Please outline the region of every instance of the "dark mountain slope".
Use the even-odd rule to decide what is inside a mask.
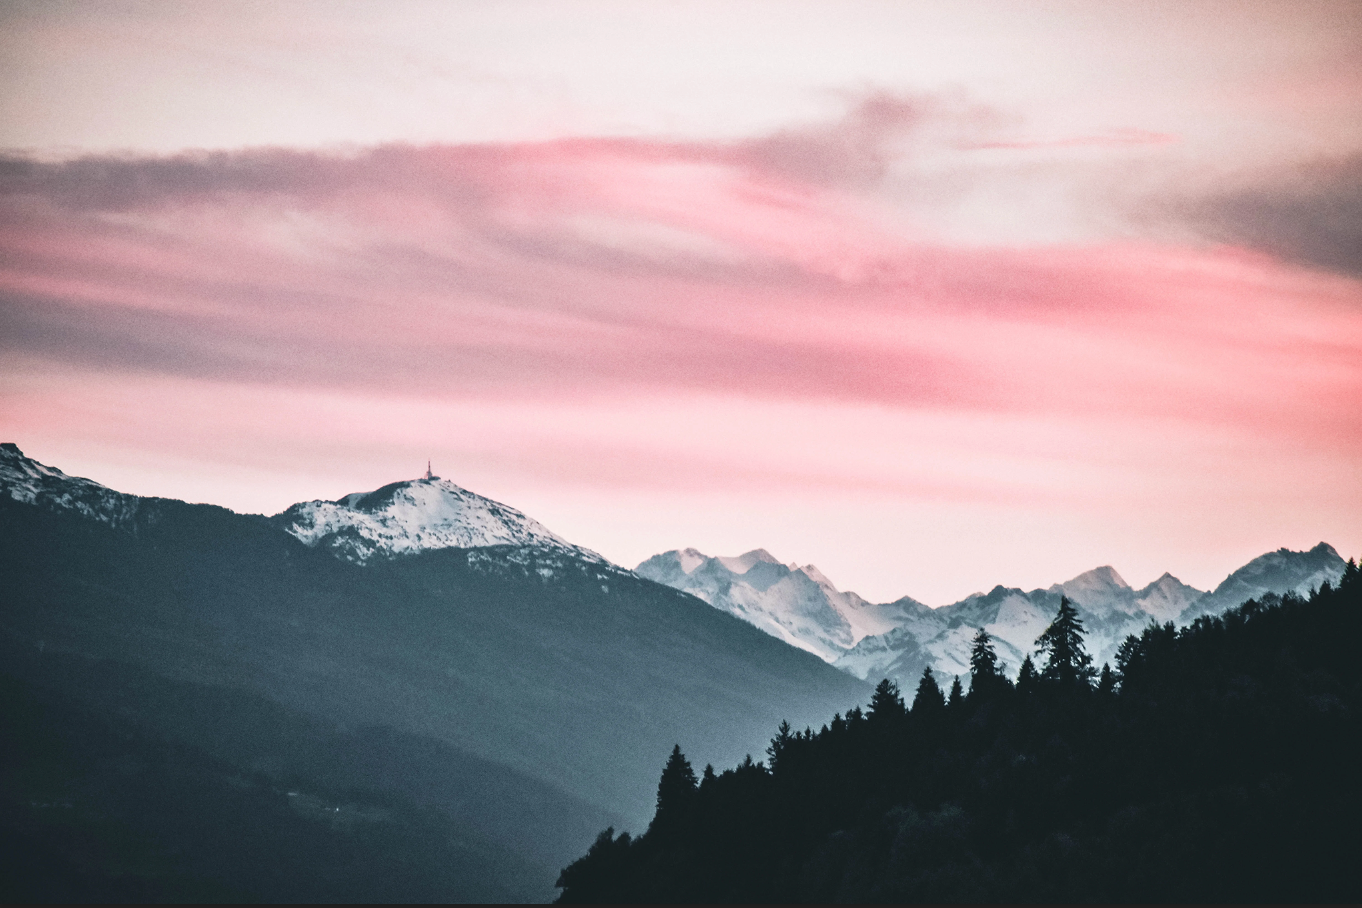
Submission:
[[[458,821],[469,836],[517,851],[525,861],[562,863],[607,822],[641,825],[652,807],[654,766],[676,740],[699,741],[693,752],[715,762],[730,762],[763,745],[767,727],[782,717],[813,718],[865,698],[863,684],[684,594],[623,574],[601,583],[593,566],[559,560],[548,578],[517,550],[443,550],[361,568],[307,547],[263,519],[181,502],[140,499],[115,528],[77,514],[0,499],[0,575],[6,579],[0,616],[0,654],[7,672],[33,696],[55,695],[129,715],[158,740],[183,743],[238,768],[263,770],[276,785],[292,772],[311,781],[396,793],[420,806],[474,804]],[[223,700],[216,731],[175,718],[193,698],[173,685],[189,685],[207,700]],[[262,741],[259,753],[229,743],[254,735]],[[397,784],[413,777],[426,779],[426,792]],[[309,741],[314,757],[288,743],[299,736]],[[515,819],[499,829],[489,811]]]
[[[335,902],[517,901],[542,900],[541,868],[476,834],[448,811],[426,808],[394,792],[357,790],[296,775],[283,780],[165,736],[120,712],[98,711],[53,691],[0,677],[0,876],[0,898],[7,903],[42,902],[330,901]],[[261,750],[271,746],[267,735],[264,742],[242,742]]]

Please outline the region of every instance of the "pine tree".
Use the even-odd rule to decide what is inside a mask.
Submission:
[[[665,835],[675,831],[683,824],[697,788],[697,779],[690,764],[676,744],[664,768],[658,785],[656,814],[649,828],[649,834],[657,832]]]
[[[1132,665],[1139,660],[1140,652],[1140,639],[1134,635],[1128,635],[1118,648],[1116,655],[1116,673],[1123,678]]]
[[[1350,557],[1346,563],[1344,571],[1339,583],[1339,589],[1349,589],[1352,585],[1358,581],[1362,573],[1354,559]]]
[[[881,722],[897,718],[902,718],[906,713],[906,708],[897,686],[894,682],[886,678],[877,685],[871,699],[867,715],[870,720]]]
[[[987,698],[1011,685],[1000,669],[998,660],[991,636],[981,626],[974,638],[970,658],[970,698]]]
[[[912,708],[913,716],[921,717],[939,713],[945,706],[945,698],[935,679],[932,669],[929,665],[925,668],[917,689]]]
[[[1097,687],[1098,693],[1104,697],[1108,697],[1115,694],[1116,686],[1116,677],[1109,663],[1104,663],[1100,675]]]
[[[772,740],[766,751],[772,771],[776,770],[782,753],[787,749],[792,739],[791,728],[787,720],[783,720],[778,727],[776,736]]]
[[[1022,693],[1028,693],[1034,691],[1039,683],[1039,677],[1035,669],[1033,661],[1028,654],[1024,659],[1020,669],[1017,684],[1017,692]]]
[[[962,687],[959,676],[955,675],[953,681],[947,703],[948,708],[954,710],[959,708],[964,703],[964,696]]]
[[[1057,615],[1045,632],[1037,640],[1037,654],[1048,656],[1040,677],[1047,681],[1057,682],[1066,686],[1090,686],[1095,673],[1090,655],[1086,651],[1083,644],[1083,626],[1076,611],[1066,596],[1062,597]]]
[[[997,655],[992,643],[992,636],[981,626],[973,639],[970,660],[972,684],[981,677],[992,677],[999,674]]]

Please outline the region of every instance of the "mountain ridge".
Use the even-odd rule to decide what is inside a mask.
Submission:
[[[631,824],[645,822],[653,795],[655,758],[681,737],[701,740],[715,763],[762,751],[767,725],[786,717],[803,722],[865,701],[866,685],[684,593],[636,576],[568,543],[432,548],[357,561],[325,545],[310,546],[270,518],[207,505],[126,495],[29,460],[12,444],[0,454],[0,550],[10,588],[8,606],[0,612],[0,645],[128,663],[174,680],[247,690],[297,712],[348,727],[389,724],[405,734],[430,737],[539,780]]]
[[[333,501],[317,500],[296,503],[269,520],[311,547],[321,547],[341,558],[363,564],[374,558],[388,558],[443,548],[481,548],[505,545],[560,552],[605,566],[614,566],[596,552],[570,543],[517,509],[472,492],[455,483],[429,474],[424,478],[390,483],[370,492],[351,493]]]
[[[1305,553],[1283,549],[1261,555],[1230,574],[1214,591],[1201,591],[1167,572],[1137,591],[1110,565],[1102,565],[1059,583],[1028,591],[1003,585],[933,609],[907,596],[886,604],[869,603],[853,592],[838,590],[822,572],[782,565],[789,574],[802,569],[810,582],[797,596],[788,586],[751,583],[747,575],[779,560],[762,548],[735,557],[709,556],[693,548],[667,551],[644,561],[635,569],[638,574],[688,592],[869,682],[884,675],[910,690],[928,665],[940,676],[968,675],[968,652],[973,632],[981,626],[996,638],[1000,660],[1014,674],[1056,612],[1061,597],[1068,597],[1078,608],[1096,664],[1112,660],[1123,639],[1152,622],[1186,625],[1202,614],[1217,614],[1263,594],[1305,593],[1327,580],[1336,582],[1343,571],[1343,559],[1323,541]],[[891,625],[874,632],[853,623],[859,613]],[[821,594],[810,604],[811,583]]]

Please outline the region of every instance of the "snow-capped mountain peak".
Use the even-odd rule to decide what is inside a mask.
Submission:
[[[834,583],[814,565],[810,564],[809,565],[797,566],[792,565],[792,569],[801,572],[820,586],[835,592],[838,591]]]
[[[136,514],[143,500],[137,496],[117,492],[91,480],[67,475],[60,469],[48,466],[28,457],[13,443],[2,443],[0,447],[0,495],[49,510],[68,511],[114,526],[122,526]]]
[[[1176,620],[1183,612],[1204,594],[1204,592],[1184,583],[1166,571],[1161,577],[1136,593],[1135,605],[1142,611],[1160,623]]]
[[[683,573],[689,574],[702,565],[708,560],[707,557],[694,548],[688,548],[677,552],[677,561]]]
[[[376,557],[394,557],[432,549],[473,548],[504,545],[559,550],[590,561],[606,562],[596,553],[571,544],[520,511],[467,490],[450,481],[430,476],[415,480],[392,483],[368,493],[352,493],[334,501],[315,500],[296,504],[271,519],[308,546],[328,548],[339,556],[362,564]]]
[[[1133,590],[1112,566],[1102,566],[1085,572],[1063,583],[1051,585],[1048,592],[1063,595],[1091,610],[1107,611],[1113,609],[1125,610],[1133,596]]]
[[[735,557],[729,556],[717,556],[716,560],[731,572],[738,575],[746,574],[758,563],[777,564],[781,563],[764,549],[759,548]],[[704,558],[704,556],[692,548],[685,551]]]
[[[908,598],[887,604],[870,604],[853,592],[841,592],[816,566],[783,563],[762,548],[736,556],[707,557],[693,548],[657,554],[635,568],[637,575],[686,591],[784,640],[832,662],[864,636],[883,633],[907,621],[911,615],[926,607]]]
[[[1333,547],[1322,541],[1309,551],[1294,551],[1284,548],[1259,556],[1232,573],[1212,592],[1197,600],[1181,618],[1188,622],[1199,614],[1213,614],[1251,598],[1260,597],[1268,593],[1284,594],[1290,592],[1303,595],[1325,582],[1336,583],[1343,572],[1344,561]]]

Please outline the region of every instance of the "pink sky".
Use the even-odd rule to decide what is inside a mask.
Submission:
[[[731,555],[760,545],[876,600],[908,595],[938,605],[997,583],[1036,587],[1108,562],[1139,586],[1167,570],[1203,588],[1264,550],[1330,541],[1346,555],[1362,552],[1362,106],[1362,11],[1348,4],[293,4],[32,5],[0,16],[0,430],[33,457],[120,488],[272,513],[295,501],[369,489],[425,468],[530,513],[561,534],[626,565],[675,546]]]

